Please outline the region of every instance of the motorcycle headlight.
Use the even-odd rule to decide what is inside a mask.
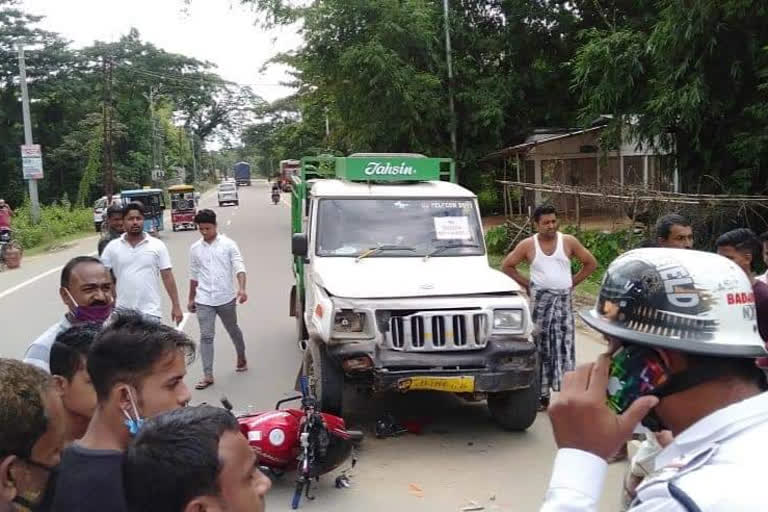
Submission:
[[[493,324],[493,330],[510,331],[522,331],[524,328],[524,315],[522,310],[516,309],[499,309],[494,311]]]
[[[334,331],[337,333],[350,333],[363,332],[365,327],[365,316],[363,313],[359,313],[348,310],[342,310],[336,313],[334,323]]]

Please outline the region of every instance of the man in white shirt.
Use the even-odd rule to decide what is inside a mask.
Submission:
[[[237,355],[236,371],[241,372],[248,370],[243,335],[237,321],[236,303],[244,304],[247,300],[246,285],[246,269],[237,244],[227,237],[217,232],[216,214],[212,210],[204,209],[197,213],[195,220],[202,237],[190,247],[190,266],[189,311],[197,314],[201,334],[200,349],[204,375],[202,380],[196,385],[196,389],[205,389],[214,383],[213,368],[215,327],[216,315],[220,317],[235,347]],[[235,279],[237,283],[237,292],[234,287]]]
[[[609,353],[601,356],[596,363],[582,366],[564,376],[563,389],[549,408],[554,436],[559,449],[542,512],[597,511],[608,459],[630,436],[639,422],[655,431],[669,429],[675,437],[656,458],[651,472],[638,487],[629,510],[633,512],[735,511],[752,512],[766,510],[764,491],[764,464],[768,457],[768,396],[765,392],[765,378],[753,360],[767,352],[757,330],[751,283],[738,265],[716,254],[672,249],[641,249],[626,253],[610,264],[595,309],[581,314],[586,323],[606,336],[610,344]]]
[[[50,373],[49,365],[51,348],[57,336],[74,325],[89,323],[103,324],[110,316],[115,305],[113,282],[109,272],[98,259],[90,256],[80,256],[72,259],[63,267],[60,278],[59,296],[68,309],[62,320],[52,326],[37,338],[27,349],[23,361]]]
[[[144,206],[138,202],[131,202],[124,207],[123,214],[125,233],[120,237],[107,245],[101,257],[103,264],[114,273],[117,285],[117,309],[130,309],[140,311],[146,318],[162,322],[162,309],[160,285],[161,279],[172,304],[171,319],[178,325],[183,317],[169,254],[164,242],[144,232]]]

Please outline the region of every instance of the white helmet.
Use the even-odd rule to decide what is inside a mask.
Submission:
[[[682,249],[648,248],[630,251],[617,258],[609,267],[605,275],[595,309],[581,312],[582,319],[589,325],[600,332],[627,342],[641,345],[654,346],[704,355],[753,358],[768,355],[765,345],[758,332],[754,295],[750,281],[742,269],[730,260],[715,254]]]

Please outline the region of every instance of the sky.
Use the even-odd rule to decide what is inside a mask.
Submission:
[[[182,54],[217,64],[219,76],[243,85],[250,85],[257,94],[269,101],[291,94],[291,89],[278,84],[288,78],[283,67],[271,66],[262,72],[262,65],[276,54],[299,46],[302,40],[294,28],[281,28],[267,31],[256,24],[256,15],[249,9],[240,5],[239,0],[191,0],[188,4],[181,0],[23,0],[19,3],[24,11],[47,17],[39,24],[42,28],[59,33],[76,47],[88,46],[96,40],[108,42],[116,41],[133,27],[139,30],[142,39],[170,52]]]

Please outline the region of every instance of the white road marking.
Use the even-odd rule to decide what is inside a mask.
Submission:
[[[0,293],[0,299],[10,295],[31,284],[52,274],[61,271],[65,265],[62,265],[57,267],[53,268],[23,282]],[[87,255],[90,256],[97,256],[97,250]]]
[[[182,320],[176,328],[179,331],[183,332],[184,330],[185,325],[187,321],[190,316],[190,313],[186,312],[188,313],[183,313],[183,317]]]

